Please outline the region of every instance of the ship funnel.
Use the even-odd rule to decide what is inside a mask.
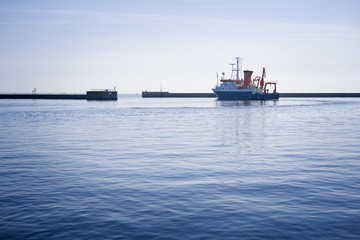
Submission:
[[[248,88],[248,86],[251,82],[251,78],[253,71],[245,70],[244,73],[244,87],[243,87],[244,89]]]

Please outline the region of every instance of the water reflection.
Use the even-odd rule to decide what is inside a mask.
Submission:
[[[278,104],[278,101],[253,101],[249,100],[247,101],[216,101],[216,107],[224,107],[221,117],[218,118],[217,129],[218,142],[221,142],[227,150],[226,152],[231,158],[238,159],[240,164],[249,164],[249,155],[253,156],[258,154],[262,151],[258,149],[266,147],[264,144],[267,140],[269,127],[269,119],[272,119],[273,110],[269,110],[269,108],[264,108],[260,106],[274,106]],[[254,108],[248,107],[249,106],[254,106]]]
[[[278,105],[279,100],[270,100],[266,101],[260,100],[253,100],[235,101],[227,101],[217,100],[216,102],[216,106],[219,107],[229,107],[248,106],[274,106]]]

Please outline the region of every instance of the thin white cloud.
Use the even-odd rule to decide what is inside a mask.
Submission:
[[[224,16],[205,17],[197,16],[191,16],[159,14],[145,14],[110,12],[79,10],[49,10],[27,9],[4,8],[0,8],[0,13],[26,13],[33,14],[52,15],[56,14],[61,15],[72,15],[72,18],[64,20],[56,20],[49,18],[46,22],[38,20],[36,21],[32,20],[26,21],[17,20],[13,21],[7,21],[3,20],[0,25],[59,25],[94,22],[102,24],[134,24],[153,25],[184,24],[196,24],[238,26],[250,26],[268,28],[291,29],[318,31],[339,31],[345,33],[358,35],[360,31],[359,25],[329,24],[305,23],[297,23],[260,20],[231,19]],[[199,2],[223,2],[216,0],[195,0]],[[190,1],[188,0],[180,0],[183,1]]]
[[[98,15],[102,13],[92,11],[76,10],[47,10],[29,9],[24,9],[6,8],[0,8],[0,12],[7,13],[24,13],[43,14],[79,14],[94,15]]]

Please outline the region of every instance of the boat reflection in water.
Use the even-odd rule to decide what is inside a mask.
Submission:
[[[229,107],[248,106],[274,106],[278,105],[279,100],[266,101],[262,100],[256,101],[250,100],[246,100],[244,101],[216,101],[216,106],[221,107]]]

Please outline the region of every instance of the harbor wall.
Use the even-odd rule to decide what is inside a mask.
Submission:
[[[213,93],[169,93],[169,97],[180,98],[210,98],[215,97],[217,96]]]
[[[0,94],[0,99],[60,99],[79,100],[86,100],[86,94],[20,94],[15,93],[11,94]]]
[[[280,97],[283,98],[322,98],[320,97],[332,98],[337,97],[341,98],[346,97],[360,97],[360,93],[280,93]]]
[[[85,94],[29,94],[31,93],[25,94],[12,93],[4,94],[0,94],[0,99],[55,99],[84,100],[117,100],[117,93],[111,95],[111,96],[105,93],[94,93],[94,92],[89,95]],[[217,96],[213,93],[181,93],[159,92],[142,92],[142,97],[145,98],[214,98]],[[360,98],[360,93],[280,93],[280,98],[320,98],[324,97],[329,98],[344,98],[348,97],[355,98]]]
[[[210,98],[215,97],[217,96],[213,93],[179,93],[161,92],[150,92],[144,91],[146,92],[142,92],[142,97],[145,98],[158,98],[162,97],[167,98]]]
[[[159,92],[150,92],[144,91],[146,92],[142,92],[142,97],[145,98],[158,98],[162,97],[167,98],[214,98],[217,96],[213,93],[181,93]],[[339,97],[360,97],[360,93],[280,93],[280,98],[317,98],[326,97],[330,98]]]
[[[86,94],[43,94],[17,93],[0,94],[0,99],[51,99],[56,100],[54,99],[63,100],[96,100],[100,101],[107,100],[117,100],[118,96],[117,91],[111,90],[91,90],[86,92]]]

